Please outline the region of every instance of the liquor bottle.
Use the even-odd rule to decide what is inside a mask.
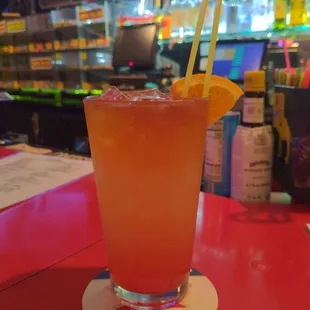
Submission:
[[[182,5],[183,5],[180,1],[176,0],[171,0],[169,7],[169,11],[171,15],[171,20],[172,36],[175,37],[184,37],[184,30],[182,16]]]
[[[223,4],[226,15],[226,19],[227,33],[236,33],[240,31],[240,18],[239,20],[240,9],[241,5],[239,0],[225,0]]]
[[[254,1],[252,0],[243,0],[241,7],[240,18],[240,23],[241,31],[248,31],[251,29],[252,25],[252,14]]]
[[[270,24],[269,19],[270,4],[270,0],[255,0],[254,2],[253,0],[252,17],[252,23],[251,30],[254,31],[263,31],[269,28]]]
[[[265,102],[266,80],[266,75],[265,71],[249,71],[245,73],[245,86],[244,84],[245,96],[243,106],[242,125],[249,127],[258,127],[263,126],[264,122],[264,108]]]
[[[273,150],[273,140],[272,127],[264,124],[264,107],[266,84],[266,79],[264,71],[245,72],[245,94],[242,119],[242,124],[237,127],[236,133],[233,138],[232,149],[231,176],[231,198],[245,202],[268,202],[270,199]]]
[[[300,26],[305,25],[307,19],[307,15],[306,0],[291,0],[290,15],[290,26]]]
[[[274,23],[273,28],[276,30],[281,30],[285,29],[287,25],[286,20],[288,10],[287,9],[287,1],[285,0],[275,0],[274,3]]]
[[[154,4],[155,8],[154,9],[154,13],[156,20],[160,27],[159,30],[159,34],[158,36],[159,40],[171,39],[172,29],[172,19],[171,15],[169,11],[169,6],[170,2],[167,0],[156,0]]]
[[[273,123],[273,108],[275,104],[275,97],[276,99],[274,84],[274,62],[269,60],[266,72],[266,87],[265,108],[265,124],[272,125]]]
[[[214,124],[208,128],[205,152],[204,169],[203,179],[204,183],[203,190],[205,192],[214,194],[226,197],[230,197],[231,183],[231,157],[232,139],[236,132],[237,127],[240,122],[240,113],[238,112],[229,111],[229,112]]]

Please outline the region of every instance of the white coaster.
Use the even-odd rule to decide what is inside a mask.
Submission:
[[[218,307],[218,296],[215,288],[210,280],[196,270],[192,269],[189,281],[189,289],[185,297],[182,302],[171,309],[176,309],[183,308],[193,310],[216,310]],[[82,302],[83,310],[131,310],[127,306],[123,306],[118,298],[113,294],[110,283],[110,276],[108,270],[106,270],[90,282],[83,294]]]

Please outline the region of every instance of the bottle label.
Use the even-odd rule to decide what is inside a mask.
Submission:
[[[224,139],[224,120],[219,120],[213,125],[208,128],[207,135],[206,151],[205,158],[205,166],[204,168],[205,174],[209,180],[217,183],[222,181],[223,155]]]
[[[244,123],[248,123],[257,124],[264,123],[264,98],[244,98],[243,111],[243,121]]]
[[[232,182],[231,186],[232,192],[231,197],[237,200],[249,202],[268,202],[270,198],[272,174],[273,142],[272,130],[270,126],[264,126],[256,128],[248,128],[239,126],[233,141],[232,156]]]

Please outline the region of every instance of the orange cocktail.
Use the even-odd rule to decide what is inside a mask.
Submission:
[[[92,97],[85,100],[84,104],[94,166],[97,190],[108,257],[108,264],[117,293],[128,303],[153,306],[157,303],[163,304],[172,300],[152,299],[153,295],[163,296],[167,293],[175,290],[181,292],[179,286],[186,285],[191,263],[196,221],[196,217],[207,126],[206,120],[208,99],[158,100],[149,99],[136,101],[124,100],[110,100],[103,97]],[[140,299],[139,294],[150,297]],[[134,293],[133,297],[127,298],[129,293]]]

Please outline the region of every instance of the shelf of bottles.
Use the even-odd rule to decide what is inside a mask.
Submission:
[[[157,22],[160,26],[160,42],[164,44],[171,44],[192,41],[202,0],[131,0],[129,1],[104,1],[104,3],[89,3],[78,6],[54,10],[47,14],[34,15],[29,17],[6,21],[0,21],[0,88],[5,89],[11,88],[71,90],[81,89],[86,91],[102,89],[107,85],[112,69],[112,42],[117,26],[140,23]],[[310,31],[310,0],[306,2],[302,0],[271,0],[223,0],[223,5],[219,28],[219,39],[266,38],[276,41],[282,38],[292,38],[298,40],[309,39]],[[209,0],[208,8],[202,32],[202,40],[208,40],[212,28],[215,0]]]
[[[219,39],[260,38],[269,38],[275,41],[284,37],[305,38],[310,34],[310,1],[308,1],[309,5],[309,15],[307,1],[299,0],[223,0],[223,4],[219,28]],[[122,13],[117,18],[118,24],[125,25],[137,23],[143,23],[151,21],[158,21],[161,25],[160,37],[165,43],[165,40],[191,41],[194,35],[195,27],[198,17],[202,0],[170,0],[158,1],[136,0],[136,6],[121,4],[118,11]],[[207,40],[211,32],[213,21],[213,14],[215,6],[215,0],[209,0],[208,7],[202,32],[203,38]]]
[[[5,89],[11,88],[44,89],[91,89],[89,80],[94,80],[94,88],[100,88],[104,82],[102,76],[96,80],[96,71],[100,70],[107,71],[111,70],[111,26],[109,9],[107,5],[87,4],[81,6],[59,9],[46,14],[35,15],[8,21],[0,21],[0,88]],[[89,75],[90,70],[95,73]]]

